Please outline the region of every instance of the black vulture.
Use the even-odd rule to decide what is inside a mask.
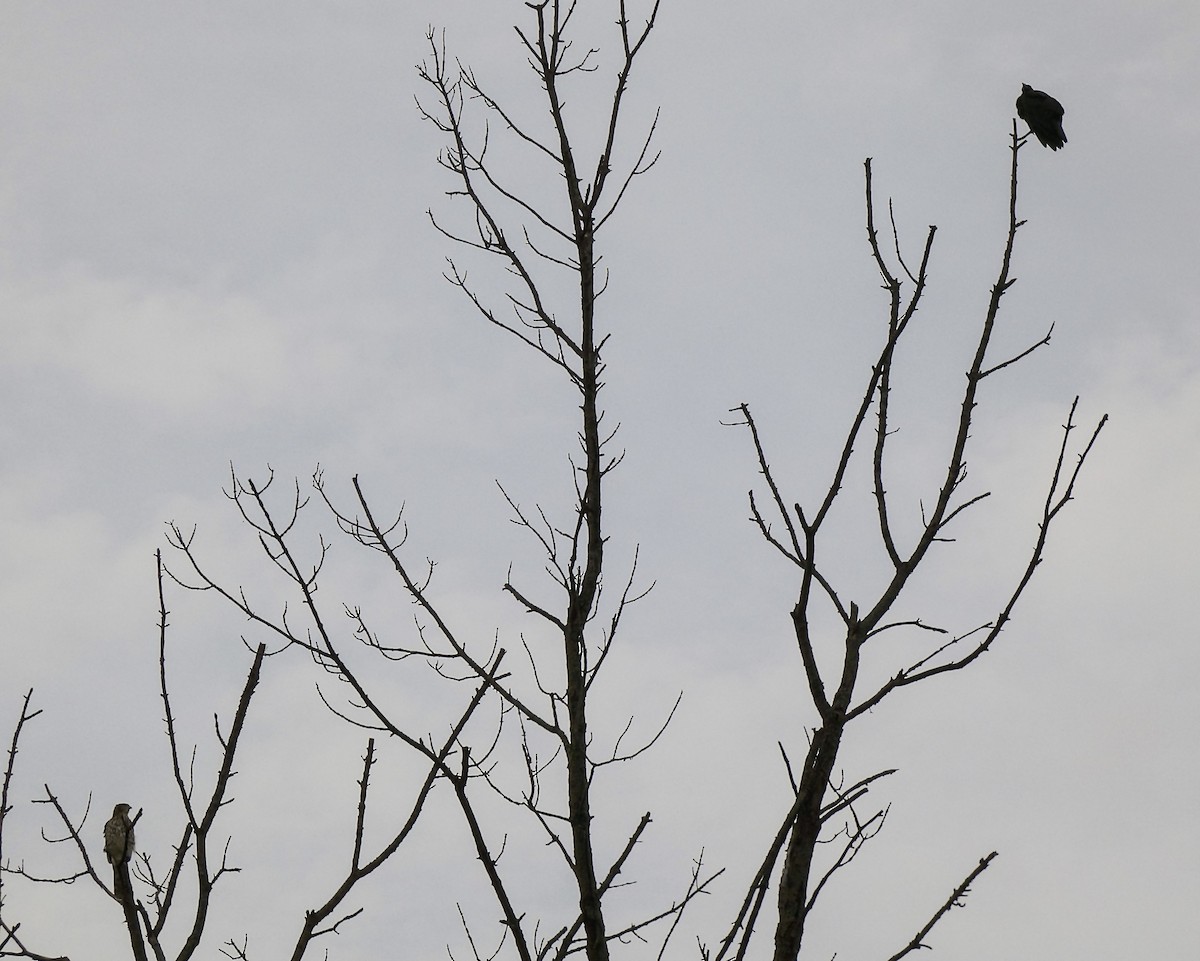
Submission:
[[[1022,84],[1022,94],[1016,99],[1016,108],[1018,116],[1027,123],[1030,130],[1044,146],[1057,150],[1068,141],[1061,122],[1065,111],[1062,106],[1055,98],[1039,90],[1034,90],[1029,84]]]

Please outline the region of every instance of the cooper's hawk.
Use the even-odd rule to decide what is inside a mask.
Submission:
[[[114,808],[113,815],[104,827],[104,849],[108,862],[116,867],[127,862],[131,859],[135,849],[135,834],[129,814],[131,807],[128,803],[119,803]]]
[[[1054,150],[1060,149],[1067,141],[1062,123],[1064,108],[1056,99],[1042,91],[1034,90],[1029,84],[1022,84],[1022,94],[1016,100],[1017,115],[1028,124],[1030,130],[1043,145]]]

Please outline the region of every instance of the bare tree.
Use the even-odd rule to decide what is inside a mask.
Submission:
[[[543,549],[552,595],[508,577],[504,592],[560,640],[554,657],[538,656],[525,644],[528,666],[516,677],[496,672],[504,652],[490,636],[481,643],[464,635],[431,588],[432,565],[413,565],[404,549],[407,530],[400,516],[381,522],[356,476],[350,509],[336,503],[319,471],[313,484],[346,534],[385,557],[421,613],[414,643],[384,643],[357,607],[347,606],[356,637],[386,659],[424,658],[448,679],[475,681],[500,700],[501,723],[477,750],[459,731],[455,765],[433,773],[450,781],[502,918],[500,935],[522,959],[565,957],[582,951],[590,959],[607,959],[611,941],[645,937],[650,926],[661,927],[663,948],[685,907],[714,880],[698,859],[678,895],[642,916],[612,921],[605,903],[652,819],[648,812],[631,825],[620,844],[604,849],[595,826],[594,783],[601,769],[636,758],[655,743],[675,711],[665,704],[661,720],[632,746],[634,718],[628,719],[605,736],[597,734],[588,707],[627,608],[650,590],[636,586],[637,554],[629,560],[622,590],[611,602],[603,600],[606,534],[602,523],[605,479],[620,461],[600,402],[607,336],[596,308],[604,287],[598,238],[634,179],[654,166],[652,120],[637,150],[623,162],[616,156],[627,86],[634,63],[653,29],[659,4],[651,4],[636,25],[618,2],[616,76],[598,137],[599,153],[585,157],[566,118],[564,88],[596,71],[597,49],[577,53],[569,34],[577,5],[550,0],[529,4],[533,24],[515,29],[543,93],[546,123],[529,125],[495,97],[470,69],[450,62],[441,36],[429,32],[430,57],[418,70],[431,95],[420,111],[447,139],[439,160],[455,181],[449,196],[466,204],[465,228],[458,231],[430,212],[432,222],[446,237],[499,264],[511,280],[499,307],[468,282],[466,269],[451,257],[446,275],[488,322],[515,337],[562,373],[578,400],[578,456],[571,459],[574,505],[569,517],[558,519],[539,506],[529,511],[503,489],[514,520]],[[272,559],[304,597],[305,627],[262,615],[242,591],[221,587],[177,530],[173,542],[188,557],[188,585],[219,591],[245,615],[307,653],[352,690],[351,704],[327,704],[351,722],[376,726],[426,751],[400,732],[342,647],[315,599],[320,560],[305,567],[291,533],[302,502],[299,491],[280,522],[263,486],[234,478],[233,498]],[[499,851],[514,842],[507,831],[489,831],[472,796],[480,789],[523,811],[561,858],[562,868],[577,894],[577,914],[544,926],[501,869]],[[511,184],[508,169],[493,163],[490,124],[500,127],[546,171],[540,179],[562,187],[556,195],[533,199]],[[466,935],[474,953],[479,940],[465,915]],[[506,747],[515,753],[517,775],[502,756]],[[559,294],[563,272],[571,278],[569,294]],[[469,106],[482,107],[483,120],[476,123]]]
[[[486,322],[521,342],[561,375],[577,413],[577,450],[570,458],[569,509],[530,506],[501,486],[512,519],[542,554],[545,577],[538,581],[511,570],[502,588],[519,618],[555,644],[522,643],[524,659],[510,657],[496,630],[480,637],[436,591],[433,561],[411,559],[403,511],[378,511],[357,475],[339,496],[317,469],[312,489],[344,535],[378,555],[416,608],[412,633],[377,628],[359,605],[318,595],[330,542],[306,536],[299,521],[311,500],[298,483],[281,492],[272,474],[257,480],[233,472],[227,495],[273,570],[282,575],[290,600],[280,604],[212,572],[192,532],[172,523],[168,538],[177,558],[169,575],[180,588],[213,594],[248,622],[252,664],[227,733],[216,724],[222,759],[203,804],[180,749],[167,678],[167,610],[160,562],[160,690],[183,826],[168,870],[157,875],[148,852],[138,852],[125,905],[134,957],[169,955],[161,933],[191,866],[190,928],[174,958],[191,958],[207,927],[213,885],[234,867],[216,843],[215,824],[228,796],[235,755],[265,658],[302,652],[320,671],[320,700],[340,720],[368,732],[354,798],[355,825],[345,871],[299,922],[292,960],[361,914],[347,899],[409,840],[436,790],[449,792],[500,918],[491,924],[460,909],[467,947],[474,958],[564,959],[573,954],[606,961],[614,944],[654,939],[661,958],[688,909],[720,876],[698,855],[673,895],[657,895],[632,910],[611,895],[635,873],[635,853],[653,821],[647,811],[615,832],[602,822],[596,787],[609,771],[656,746],[680,702],[665,702],[655,720],[597,717],[596,704],[627,610],[653,587],[639,579],[636,549],[613,574],[604,509],[607,478],[622,461],[601,398],[610,325],[599,308],[607,282],[600,238],[636,179],[654,165],[655,116],[631,149],[624,149],[628,82],[655,25],[660,0],[647,0],[636,18],[616,0],[613,72],[595,128],[568,123],[566,91],[599,84],[600,50],[574,42],[577,2],[527,2],[530,22],[515,33],[542,92],[541,112],[530,120],[446,52],[444,38],[431,30],[419,111],[446,140],[438,160],[452,178],[450,211],[429,212],[434,228],[503,281],[494,295],[470,279],[466,262],[450,257],[445,275]],[[1049,342],[1050,332],[1016,355],[997,360],[992,338],[1020,224],[1016,216],[1018,140],[1014,124],[1007,242],[961,395],[952,400],[953,439],[913,538],[901,536],[903,505],[887,489],[898,351],[923,295],[935,232],[931,227],[915,272],[904,261],[893,220],[894,260],[880,248],[869,159],[865,167],[868,246],[889,294],[885,331],[826,488],[808,509],[785,497],[748,404],[734,409],[751,439],[767,495],[750,493],[750,519],[765,541],[796,570],[798,586],[791,617],[812,712],[809,751],[797,767],[780,743],[793,794],[719,943],[697,948],[704,959],[746,958],[755,934],[773,931],[776,961],[800,956],[807,921],[824,886],[882,828],[887,810],[862,811],[862,800],[889,769],[847,781],[839,776],[840,751],[849,725],[901,689],[969,666],[996,641],[1044,555],[1050,526],[1068,501],[1104,419],[1074,455],[1075,406],[1068,417],[1029,556],[991,620],[956,632],[899,611],[898,603],[960,515],[988,496],[965,488],[967,453],[983,383]],[[869,596],[839,578],[823,560],[830,516],[872,428],[871,456],[863,461],[887,579]],[[384,844],[370,848],[365,829],[377,736],[402,747],[425,773],[412,794],[386,801],[397,815]],[[532,837],[549,851],[575,902],[568,911],[541,904],[502,857]],[[437,734],[405,722],[393,690],[379,682],[378,665],[393,665],[405,684],[425,687],[435,671],[450,706]],[[875,686],[863,686],[865,658],[903,630],[934,638],[927,652]],[[997,855],[988,852],[892,958],[913,953]],[[47,786],[43,802],[53,806],[84,867],[58,884],[87,875],[118,900],[94,871],[82,829]],[[818,656],[820,617],[831,610],[842,628],[836,667]],[[41,958],[18,937],[19,925],[0,916],[0,955]],[[14,735],[4,782],[4,814],[22,726],[37,716],[27,696]],[[224,942],[226,957],[250,959],[248,938]],[[528,156],[521,165],[498,153],[497,138]],[[0,858],[8,875],[42,880]],[[771,885],[777,885],[774,918],[766,909]],[[605,576],[621,585],[606,595]]]
[[[602,748],[587,708],[626,609],[650,589],[635,586],[636,554],[629,559],[623,589],[610,601],[604,598],[605,534],[602,522],[604,480],[619,462],[600,402],[606,335],[597,320],[597,302],[604,289],[597,238],[636,177],[651,168],[654,121],[629,159],[617,161],[617,144],[630,72],[654,25],[658,4],[651,4],[638,24],[618,2],[616,74],[595,155],[583,156],[567,123],[563,88],[594,73],[598,50],[577,54],[568,35],[578,6],[550,0],[530,5],[532,24],[516,32],[547,98],[548,130],[529,130],[464,67],[453,68],[435,34],[429,33],[430,58],[419,70],[434,99],[421,113],[449,137],[441,162],[458,182],[450,195],[466,199],[472,232],[459,236],[435,221],[438,230],[500,262],[516,280],[504,310],[489,306],[453,260],[447,274],[490,322],[517,337],[563,373],[580,406],[578,459],[571,459],[575,505],[570,517],[555,520],[539,507],[531,514],[509,499],[516,521],[542,546],[556,598],[538,600],[538,590],[510,578],[504,589],[520,608],[560,635],[559,653],[543,664],[525,647],[530,663],[517,679],[499,671],[506,652],[489,637],[481,643],[461,636],[435,599],[428,570],[413,570],[404,555],[404,522],[380,523],[355,477],[353,509],[343,510],[328,494],[319,470],[313,485],[346,533],[385,557],[424,616],[414,644],[388,645],[373,631],[361,609],[345,604],[353,637],[387,661],[422,657],[446,677],[474,683],[457,722],[439,741],[405,731],[343,650],[341,632],[315,595],[329,544],[319,540],[311,556],[295,525],[308,500],[298,489],[281,505],[270,501],[271,477],[261,483],[234,475],[228,493],[270,560],[301,598],[302,621],[287,607],[271,615],[241,587],[226,587],[206,566],[194,547],[194,533],[172,524],[168,539],[183,561],[170,575],[183,588],[216,593],[285,648],[301,648],[343,688],[336,694],[321,689],[327,707],[346,720],[404,743],[428,764],[428,775],[393,841],[372,858],[364,854],[362,825],[375,747],[367,742],[350,870],[325,903],[308,911],[292,957],[300,958],[314,938],[336,930],[357,913],[337,914],[348,891],[388,858],[407,837],[437,782],[449,783],[502,916],[500,935],[523,958],[559,958],[582,951],[590,958],[607,958],[611,941],[646,937],[649,928],[659,927],[664,948],[686,906],[712,882],[698,858],[676,895],[641,915],[609,922],[604,898],[617,886],[652,819],[648,812],[630,824],[621,841],[601,847],[595,827],[594,780],[604,768],[635,758],[655,743],[675,711],[671,703],[637,744],[632,718],[611,730]],[[489,803],[519,807],[558,855],[577,892],[578,909],[572,916],[545,925],[526,908],[499,866],[508,831],[489,829],[474,798],[481,791]],[[159,912],[155,921],[140,904],[143,934],[161,957],[156,937],[173,899],[185,854],[192,847],[199,881],[195,925],[183,954],[191,954],[203,930],[211,886],[230,866],[210,871],[206,842],[228,781],[236,740],[221,741],[226,753],[211,800],[203,812],[194,809],[177,750],[163,654],[162,695],[186,827],[168,878],[161,882],[150,869],[149,854],[139,853],[139,864]],[[564,191],[545,209],[519,196],[489,160],[487,134],[473,141],[464,112],[475,101],[542,162]],[[465,729],[475,709],[489,695],[498,700],[500,726],[479,736],[484,746],[474,749]],[[235,723],[239,732],[267,647],[260,642]],[[78,827],[60,807],[60,815],[89,872],[94,874]],[[574,292],[560,304],[552,303],[563,270],[573,277]],[[226,950],[232,957],[248,957],[246,942],[229,941]],[[516,767],[499,765],[501,748],[514,749]]]
[[[794,796],[726,936],[712,956],[717,959],[746,957],[770,885],[778,871],[777,918],[774,931],[774,961],[798,958],[808,918],[829,877],[847,865],[882,826],[886,808],[863,817],[856,807],[877,780],[895,772],[877,771],[847,785],[838,778],[838,760],[848,726],[892,695],[921,682],[968,667],[994,644],[1043,559],[1051,524],[1072,497],[1080,472],[1108,416],[1102,417],[1075,456],[1070,452],[1078,399],[1071,405],[1027,559],[990,621],[955,632],[939,626],[933,616],[896,615],[897,605],[936,546],[951,542],[950,527],[959,516],[988,497],[990,492],[966,490],[968,446],[985,382],[1049,343],[1052,329],[1019,353],[998,360],[993,343],[1002,297],[1015,282],[1010,273],[1019,222],[1017,215],[1018,156],[1025,141],[1012,129],[1009,222],[999,273],[982,318],[962,393],[952,408],[955,422],[938,489],[922,500],[916,534],[906,542],[897,532],[899,516],[909,523],[914,510],[889,493],[886,477],[896,426],[891,404],[899,344],[912,323],[924,293],[936,227],[929,229],[915,274],[904,261],[894,217],[891,221],[894,263],[883,253],[875,220],[871,159],[865,162],[867,239],[889,299],[882,344],[823,495],[809,509],[785,496],[775,476],[758,427],[747,403],[733,409],[750,435],[767,494],[764,502],[753,490],[749,495],[750,518],[765,541],[797,571],[798,587],[791,619],[814,715],[807,752],[797,772],[783,753]],[[872,426],[875,435],[862,469],[868,473],[878,537],[874,549],[882,554],[888,574],[863,603],[852,599],[864,587],[853,578],[837,578],[821,558],[832,509],[846,490],[854,453]],[[876,686],[860,687],[867,656],[889,664],[885,635],[902,632],[932,637],[925,653]],[[997,855],[986,854],[893,961],[921,947],[934,924],[965,897],[968,887]],[[822,668],[814,622],[830,608],[843,628],[839,663]],[[824,841],[834,841],[832,857],[819,858]],[[903,295],[901,272],[912,288]]]
[[[214,715],[215,732],[222,754],[207,800],[199,804],[196,794],[194,754],[189,765],[181,753],[167,681],[167,641],[168,615],[163,588],[164,576],[160,551],[156,558],[159,595],[159,679],[174,778],[184,816],[180,836],[165,874],[157,872],[151,851],[137,850],[131,862],[119,858],[114,864],[114,882],[111,888],[98,873],[92,852],[102,852],[100,831],[93,840],[85,831],[91,804],[90,796],[82,814],[75,818],[47,783],[43,797],[34,802],[51,806],[63,833],[45,840],[75,848],[82,868],[70,875],[45,877],[33,873],[22,863],[15,866],[0,860],[0,879],[6,873],[40,884],[62,885],[88,876],[103,893],[117,902],[123,913],[134,959],[144,961],[150,954],[162,961],[170,954],[181,961],[191,957],[198,948],[206,927],[213,888],[223,875],[241,870],[227,862],[228,840],[218,854],[212,847],[218,816],[227,802],[235,757],[246,723],[250,703],[260,676],[265,647],[258,646],[236,709],[224,732],[220,718]],[[182,907],[181,894],[188,873],[194,877],[190,898],[191,920],[188,932],[178,949],[169,949],[162,939],[169,918],[188,909]],[[27,696],[15,730],[4,785],[6,796],[13,776],[14,762],[23,726],[42,712],[29,710],[32,690]],[[14,947],[0,952],[15,957],[44,958],[16,934],[20,923],[9,924],[0,917],[0,928]],[[130,833],[144,813],[140,808],[129,824]],[[145,894],[145,901],[137,898],[134,881]]]
[[[556,602],[543,601],[510,577],[504,590],[561,637],[562,688],[543,685],[550,672],[530,654],[541,705],[506,688],[499,693],[520,715],[528,788],[519,802],[536,816],[570,868],[579,896],[579,917],[538,949],[559,957],[582,946],[592,961],[608,958],[608,940],[642,930],[639,921],[613,932],[606,921],[603,898],[651,818],[647,812],[602,875],[598,870],[591,797],[594,774],[605,764],[632,759],[655,742],[657,733],[632,751],[621,746],[627,723],[606,757],[597,757],[588,710],[589,696],[610,652],[626,607],[647,593],[635,587],[636,553],[622,592],[597,630],[592,624],[600,615],[606,539],[602,523],[604,480],[621,459],[609,451],[616,430],[606,431],[600,398],[607,334],[601,326],[596,306],[606,284],[600,279],[598,237],[634,179],[651,168],[658,156],[651,153],[653,122],[635,158],[618,167],[615,152],[628,82],[634,62],[653,29],[659,4],[655,1],[641,26],[632,27],[624,0],[617,4],[620,53],[598,157],[582,157],[564,111],[566,83],[594,70],[595,48],[575,54],[568,30],[578,5],[555,1],[530,4],[537,26],[516,31],[544,93],[550,130],[531,129],[496,99],[469,69],[449,70],[445,50],[431,33],[431,55],[420,76],[434,91],[436,106],[421,111],[450,141],[439,160],[459,182],[451,195],[465,200],[473,229],[467,233],[450,230],[431,214],[434,224],[451,240],[497,258],[514,280],[501,310],[468,284],[466,272],[451,258],[447,275],[487,321],[521,340],[563,371],[580,396],[580,461],[574,461],[576,503],[573,517],[563,524],[539,509],[533,515],[505,493],[516,520],[544,548],[548,572],[561,595]],[[463,106],[471,98],[478,101],[541,161],[563,191],[545,207],[520,194],[488,158],[488,140],[470,142]],[[545,810],[538,801],[549,766],[539,766],[529,742],[531,731],[542,732],[560,747],[566,784],[566,811]],[[573,276],[578,306],[555,311],[540,275],[564,269]],[[708,884],[698,870],[685,895],[662,916],[669,916]],[[476,669],[466,650],[454,650]]]
[[[134,959],[183,960],[193,957],[209,927],[214,888],[224,875],[242,871],[229,859],[230,836],[220,840],[217,825],[221,813],[232,801],[229,788],[236,773],[235,762],[267,651],[266,643],[256,644],[247,677],[231,719],[226,723],[214,714],[214,730],[220,753],[211,788],[205,798],[197,791],[194,747],[189,758],[180,743],[168,680],[167,661],[168,612],[163,582],[167,576],[160,555],[156,556],[159,597],[159,680],[173,779],[183,816],[180,834],[164,873],[156,868],[152,850],[139,849],[131,862],[114,865],[116,882],[111,889],[97,871],[93,853],[102,851],[99,831],[93,846],[85,829],[92,799],[79,817],[73,816],[48,784],[37,803],[50,805],[62,829],[59,836],[42,835],[51,844],[64,844],[75,849],[82,868],[71,874],[47,877],[35,873],[24,864],[0,860],[0,884],[6,874],[38,884],[63,885],[87,877],[123,911]],[[357,789],[354,834],[343,840],[349,854],[349,868],[321,904],[305,912],[292,954],[293,959],[302,958],[317,938],[337,932],[341,925],[361,913],[361,909],[339,912],[352,889],[394,855],[413,828],[438,775],[454,775],[445,762],[459,734],[488,689],[483,683],[468,701],[459,720],[442,745],[432,745],[397,730],[388,731],[411,744],[431,763],[427,777],[410,802],[410,809],[388,842],[375,852],[366,851],[364,835],[368,812],[370,774],[375,762],[374,739],[368,739]],[[0,808],[0,855],[4,854],[5,821],[18,747],[25,726],[42,712],[31,708],[32,690],[27,694],[13,734],[3,784],[4,805]],[[23,925],[5,918],[0,898],[0,957],[50,959],[29,945],[34,935],[20,930]],[[173,948],[166,942],[167,921],[181,914],[185,931],[182,942]],[[227,940],[223,952],[231,958],[248,958],[246,940]],[[171,540],[186,554],[190,549],[191,537],[172,524]],[[132,822],[142,817],[140,809]]]

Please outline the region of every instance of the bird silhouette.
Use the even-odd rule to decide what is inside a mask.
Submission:
[[[1017,115],[1027,123],[1030,130],[1043,145],[1053,150],[1059,150],[1067,141],[1062,122],[1064,108],[1056,99],[1045,92],[1033,89],[1029,84],[1023,84],[1021,93],[1016,102]]]
[[[115,806],[112,818],[104,825],[104,849],[108,861],[115,865],[126,863],[130,860],[134,852],[136,843],[133,825],[129,815],[132,806],[124,802]]]

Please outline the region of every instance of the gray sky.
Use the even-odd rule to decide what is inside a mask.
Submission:
[[[1200,10],[1193,2],[814,4],[664,0],[659,25],[633,75],[626,150],[661,106],[656,171],[637,181],[603,243],[613,282],[601,305],[611,341],[606,402],[628,457],[613,478],[608,516],[615,580],[636,544],[656,591],[632,612],[608,692],[613,737],[629,712],[650,732],[682,688],[681,714],[655,755],[603,789],[603,830],[616,839],[648,808],[656,819],[629,872],[645,881],[623,897],[653,906],[678,890],[696,853],[729,870],[675,945],[675,957],[694,957],[694,934],[715,941],[788,801],[776,740],[800,756],[808,717],[788,623],[794,580],[746,522],[745,492],[758,481],[748,437],[719,423],[734,404],[751,403],[791,499],[813,499],[865,376],[886,305],[863,238],[862,162],[868,155],[914,259],[928,224],[939,226],[928,294],[899,385],[898,488],[928,495],[950,427],[935,405],[957,391],[1004,240],[1012,105],[1023,81],[1053,93],[1066,105],[1067,148],[1023,150],[1016,284],[1003,301],[1003,342],[1019,349],[1055,324],[1053,343],[989,387],[980,408],[970,477],[995,495],[965,523],[912,603],[953,630],[986,621],[1023,560],[1070,399],[1081,394],[1081,434],[1106,411],[1112,419],[1016,619],[978,668],[900,696],[862,721],[844,757],[848,778],[898,766],[876,798],[893,804],[886,829],[822,899],[810,956],[886,957],[902,946],[982,854],[1001,856],[932,938],[940,958],[1184,957],[1196,941],[1187,919],[1200,896],[1195,615],[1200,419],[1195,157],[1200,153]],[[539,555],[509,522],[496,479],[523,504],[565,505],[574,398],[546,364],[484,323],[440,275],[451,246],[429,226],[426,207],[453,218],[436,134],[413,106],[428,23],[447,27],[447,45],[528,119],[544,115],[511,27],[524,3],[0,4],[0,707],[5,739],[28,687],[45,713],[29,728],[19,764],[10,854],[47,873],[70,860],[35,841],[47,809],[26,804],[47,781],[77,811],[93,791],[92,841],[116,799],[145,807],[141,842],[164,865],[177,830],[156,686],[153,555],[168,519],[199,528],[201,552],[229,583],[244,583],[270,609],[285,596],[221,492],[230,470],[305,482],[318,462],[342,500],[356,472],[381,508],[406,504],[413,558],[436,557],[439,599],[484,644],[497,628],[509,648],[538,632],[499,591],[508,568],[542,594]],[[339,866],[344,849],[313,826],[349,831],[362,737],[321,714],[310,663],[284,656],[269,662],[229,815],[239,873],[222,881],[207,948],[248,931],[257,958],[277,957]],[[353,901],[368,911],[329,946],[335,959],[364,959],[399,936],[414,958],[466,951],[453,903],[460,900],[482,933],[495,916],[451,809]],[[211,754],[211,712],[230,710],[249,661],[237,639],[246,627],[209,597],[172,593],[172,654],[186,736]],[[13,888],[8,905],[44,951],[121,950],[117,914],[92,891]],[[412,612],[385,571],[311,512],[334,541],[326,600],[359,603],[401,638]],[[436,730],[441,689],[416,668],[392,676],[399,711]],[[531,914],[564,902],[537,846],[505,856],[529,881]],[[412,778],[391,748],[379,770],[379,837]],[[863,526],[847,508],[842,573],[872,583]],[[585,145],[599,100],[582,88],[571,106]],[[485,265],[469,262],[481,290],[499,291]],[[607,11],[592,44],[613,50]]]

